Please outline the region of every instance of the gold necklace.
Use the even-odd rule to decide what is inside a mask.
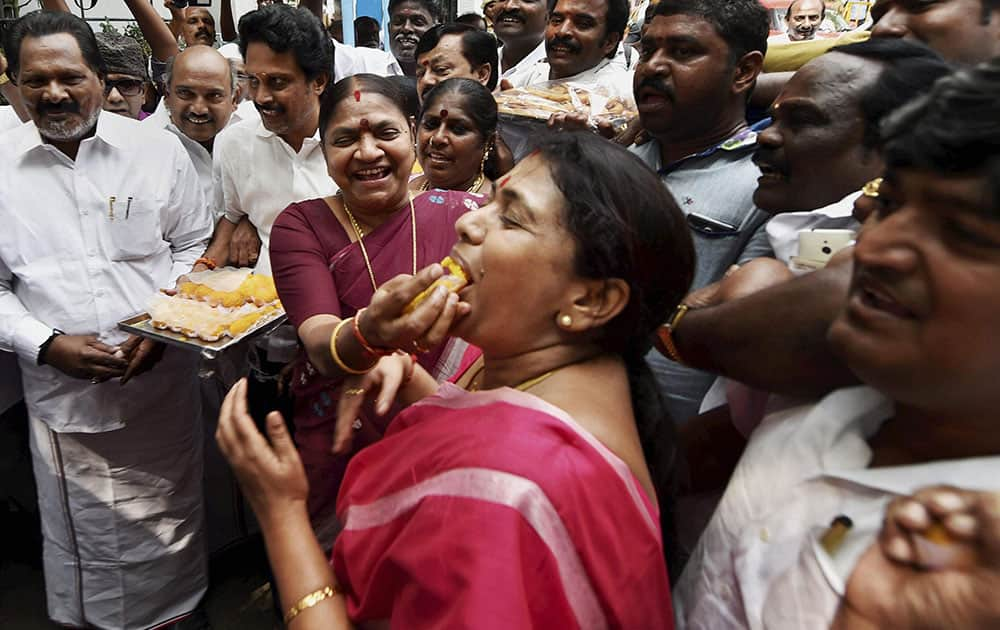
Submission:
[[[554,374],[556,370],[551,370],[536,377],[524,381],[514,386],[514,389],[525,391],[539,384]],[[481,366],[469,383],[468,391],[478,391],[481,385],[480,379],[483,373],[484,366]]]
[[[484,172],[481,170],[471,186],[465,190],[466,192],[471,193],[478,191],[482,184],[485,178]],[[425,173],[425,180],[418,190],[421,192],[426,192],[429,188],[430,185],[428,176]]]
[[[358,222],[350,211],[345,198],[341,195],[342,202],[346,213],[356,234],[363,256],[364,260],[371,282],[373,288],[373,292],[379,290],[377,285],[368,253],[363,240],[364,234]],[[417,270],[417,239],[415,219],[415,211],[412,196],[408,194],[410,210],[412,242],[412,274],[416,276]]]

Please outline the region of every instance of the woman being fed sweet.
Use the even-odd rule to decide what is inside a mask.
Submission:
[[[356,75],[336,84],[323,96],[319,124],[329,173],[341,189],[335,196],[292,204],[277,218],[272,231],[270,258],[278,293],[306,351],[293,372],[296,438],[310,483],[309,510],[319,533],[335,527],[334,502],[347,457],[334,457],[331,450],[337,404],[344,376],[364,372],[381,359],[390,370],[405,374],[414,369],[409,355],[391,355],[365,341],[367,321],[361,311],[381,284],[400,274],[412,274],[446,255],[455,241],[454,221],[483,198],[458,192],[441,192],[415,197],[408,191],[408,179],[414,159],[413,138],[399,90],[391,81],[371,75]],[[445,342],[421,348],[419,361],[433,376],[448,376],[451,369]],[[360,444],[378,437],[387,422],[369,410],[355,422]],[[331,336],[336,329],[338,354],[331,355]]]
[[[496,173],[497,105],[490,91],[475,80],[455,77],[439,83],[424,96],[421,113],[417,126],[417,153],[424,174],[411,180],[411,188],[418,192],[436,189],[488,193]]]
[[[643,358],[654,330],[687,292],[693,272],[693,249],[683,216],[656,176],[625,151],[587,133],[566,133],[551,137],[496,185],[493,202],[458,219],[458,242],[450,254],[469,281],[458,293],[460,305],[442,288],[408,313],[407,304],[441,274],[437,266],[387,282],[370,303],[367,334],[374,345],[405,347],[414,340],[431,344],[450,333],[483,349],[483,369],[467,391],[450,384],[434,388],[418,368],[404,395],[422,399],[398,414],[383,438],[353,458],[337,500],[342,525],[329,565],[307,525],[305,476],[279,414],[268,417],[270,446],[247,415],[242,381],[226,399],[217,436],[258,516],[285,609],[295,628],[336,628],[387,620],[393,627],[558,628],[672,628],[669,587],[661,522],[668,523],[667,479],[672,457],[671,427]]]

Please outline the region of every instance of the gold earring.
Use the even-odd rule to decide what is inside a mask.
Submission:
[[[558,322],[561,327],[566,328],[570,328],[573,323],[572,317],[568,314],[563,314],[558,318]]]

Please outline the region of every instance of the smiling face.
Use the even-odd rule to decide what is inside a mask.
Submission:
[[[791,6],[786,16],[788,38],[792,41],[800,41],[813,39],[817,32],[822,21],[824,6],[821,0],[799,0]]]
[[[207,8],[201,7],[187,7],[184,11],[185,18],[182,28],[182,35],[186,44],[190,46],[201,44],[210,46],[214,44],[216,35],[215,22],[213,16]]]
[[[211,48],[203,46],[188,48],[175,58],[172,75],[165,99],[173,124],[186,136],[198,142],[208,143],[226,126],[235,108],[235,97],[231,84],[231,70],[227,60]]]
[[[76,39],[70,34],[60,33],[38,37],[27,37],[21,42],[19,71],[17,81],[21,98],[41,136],[56,143],[77,141],[89,134],[94,128],[102,108],[104,87],[103,81],[86,63]]]
[[[604,0],[559,0],[551,13],[546,31],[546,47],[547,61],[550,67],[550,80],[556,80],[574,75],[594,67],[605,57],[616,49],[621,37],[621,33],[608,33],[606,18],[609,4]]]
[[[694,130],[704,128],[706,121],[717,121],[733,89],[733,68],[729,58],[729,47],[709,22],[697,16],[689,15],[656,15],[648,26],[642,41],[642,53],[634,74],[634,93],[642,125],[655,137],[681,129]]]
[[[323,147],[329,174],[338,185],[349,207],[374,213],[390,212],[398,208],[407,198],[409,177],[414,159],[411,130],[405,114],[390,100],[378,94],[360,90],[339,103],[323,133]]]
[[[500,0],[492,6],[494,31],[499,39],[507,45],[509,41],[516,45],[521,44],[525,47],[536,46],[544,40],[547,23],[547,4],[545,0]]]
[[[861,379],[898,401],[930,411],[966,409],[993,389],[1000,364],[1000,339],[996,324],[1000,315],[1000,223],[995,201],[989,198],[988,178],[980,175],[943,176],[929,171],[903,169],[888,173],[879,190],[879,208],[864,226],[854,252],[854,273],[846,308],[830,327],[829,342]]]
[[[565,200],[541,157],[536,154],[525,158],[496,187],[493,201],[480,209],[466,213],[455,224],[460,239],[452,251],[453,258],[461,263],[471,282],[460,293],[460,298],[471,306],[469,314],[457,322],[452,333],[483,349],[485,355],[494,358],[507,357],[554,344],[560,334],[555,320],[560,309],[568,309],[575,281],[579,279],[574,270],[575,240],[564,226]]]
[[[442,81],[452,78],[468,78],[476,81],[486,86],[492,71],[489,64],[484,64],[477,68],[473,68],[463,53],[462,36],[458,34],[449,34],[441,37],[439,43],[431,50],[418,56],[416,70],[417,88],[421,101],[429,90]]]
[[[479,131],[466,108],[466,99],[459,94],[453,92],[436,99],[422,118],[417,130],[418,158],[431,187],[447,189],[467,189],[479,173],[487,141]]]
[[[1000,9],[991,10],[987,24],[983,22],[983,0],[878,0],[872,8],[872,17],[875,22],[872,32],[872,37],[900,37],[923,42],[949,61],[965,64],[973,64],[987,61],[1000,53]]]
[[[862,145],[865,127],[859,101],[864,88],[877,80],[884,66],[871,60],[839,53],[828,53],[806,65],[790,79],[773,104],[773,124],[758,134],[758,147],[753,158],[762,171],[753,200],[762,209],[769,212],[784,212],[814,210],[838,201],[881,173],[882,165],[876,153]]]
[[[291,50],[278,54],[264,43],[255,41],[248,44],[246,59],[246,72],[250,77],[249,81],[251,97],[262,118],[265,128],[280,136],[296,134],[312,136],[319,109],[319,98],[326,86],[326,77],[322,75],[311,80],[307,79]]]
[[[394,7],[389,24],[390,48],[392,53],[400,63],[412,64],[415,60],[415,53],[420,37],[436,23],[429,12],[419,2],[403,2]]]

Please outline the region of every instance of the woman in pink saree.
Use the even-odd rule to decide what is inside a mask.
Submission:
[[[341,396],[344,371],[331,361],[328,348],[331,331],[343,319],[356,315],[371,299],[378,286],[399,274],[412,273],[446,256],[455,241],[455,219],[484,200],[483,196],[440,190],[414,197],[408,190],[408,178],[415,156],[410,126],[401,106],[403,97],[390,81],[371,75],[357,75],[332,87],[322,100],[320,119],[324,152],[330,174],[341,189],[337,196],[294,203],[281,213],[273,226],[270,256],[278,294],[305,347],[305,355],[294,365],[291,386],[295,402],[294,416],[295,436],[310,484],[309,513],[318,535],[331,539],[337,528],[334,510],[338,486],[351,453],[331,453],[338,400]],[[419,356],[419,364],[438,379],[453,375],[465,344],[449,344],[446,339]],[[381,414],[368,407],[358,413],[356,449],[380,437],[395,410],[383,410]],[[383,360],[410,370],[409,356],[387,356]],[[359,356],[355,365],[367,365],[378,357]]]
[[[305,506],[308,481],[278,413],[269,415],[265,439],[247,416],[242,381],[226,397],[217,437],[259,518],[288,622],[292,628],[673,628],[663,530],[669,508],[670,424],[644,361],[654,331],[687,292],[693,269],[693,248],[681,213],[656,176],[625,151],[585,132],[551,136],[495,186],[494,201],[457,222],[458,241],[451,253],[470,280],[455,305],[442,293],[408,313],[405,305],[442,273],[435,266],[388,282],[368,306],[368,341],[379,346],[432,345],[451,333],[482,349],[482,361],[469,366],[459,383],[439,386],[419,367],[398,393],[403,402],[415,401],[395,418],[382,439],[358,453],[348,467],[336,506],[343,526],[329,562],[309,529]],[[380,367],[351,379],[349,386],[381,399],[395,394],[399,381]],[[350,424],[352,413],[342,413],[338,423]]]

